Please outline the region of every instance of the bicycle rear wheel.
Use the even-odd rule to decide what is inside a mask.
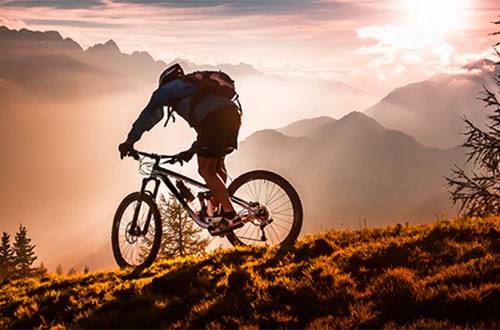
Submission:
[[[232,245],[282,245],[293,244],[300,233],[303,219],[303,211],[300,198],[293,186],[285,179],[277,174],[269,171],[258,170],[245,173],[234,180],[228,188],[229,195],[252,204],[252,207],[246,207],[233,203],[238,214],[247,220],[244,226],[231,232],[226,236]]]
[[[121,267],[148,267],[155,259],[160,247],[162,231],[161,218],[155,202],[151,196],[144,194],[141,199],[139,192],[134,192],[124,198],[118,207],[113,220],[111,240],[113,252],[116,262]],[[141,207],[138,215],[136,228],[132,228],[132,222],[137,205]],[[148,216],[150,216],[149,225],[146,231],[145,228]]]

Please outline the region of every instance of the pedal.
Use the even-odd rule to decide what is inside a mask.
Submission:
[[[208,216],[204,218],[204,222],[208,224],[210,228],[211,227],[216,228],[222,219],[222,217],[208,217]]]
[[[221,232],[217,234],[212,233],[213,230],[217,229],[217,227],[210,226],[208,227],[207,228],[207,229],[210,234],[211,235],[215,237],[220,237],[222,238],[226,236],[228,234],[224,232]]]
[[[240,228],[244,226],[244,224],[243,222],[239,222],[239,223],[233,226],[228,227],[220,230],[220,232],[214,234],[212,231],[218,229],[218,227],[212,227],[212,229],[209,229],[210,234],[214,236],[224,236],[230,232],[236,229]],[[207,227],[210,228],[211,226]]]

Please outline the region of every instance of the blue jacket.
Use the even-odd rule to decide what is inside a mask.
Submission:
[[[192,98],[198,89],[195,84],[180,79],[176,79],[160,87],[154,91],[149,102],[132,125],[132,128],[128,135],[127,142],[134,143],[139,140],[144,132],[152,129],[164,116],[163,106],[171,106],[173,110],[188,122],[190,126],[195,127],[205,119],[209,115],[216,110],[223,107],[235,105],[229,98],[218,95],[209,95],[201,99],[194,107],[192,111],[192,119],[190,117]]]

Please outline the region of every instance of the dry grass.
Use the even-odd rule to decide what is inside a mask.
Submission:
[[[421,226],[401,226],[353,231],[329,232],[307,237],[288,250],[257,248],[237,248],[215,252],[207,256],[160,261],[138,275],[126,270],[67,276],[51,276],[40,279],[28,279],[2,283],[0,289],[0,328],[68,327],[78,328],[361,328],[500,328],[500,290],[500,218],[484,219],[462,219]]]

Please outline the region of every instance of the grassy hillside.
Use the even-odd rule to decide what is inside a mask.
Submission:
[[[393,328],[407,327],[440,328],[500,328],[500,218],[458,220],[422,226],[401,226],[353,231],[329,232],[304,239],[289,250],[238,248],[220,251],[200,258],[183,258],[159,262],[139,274],[128,271],[104,272],[71,276],[55,276],[2,283],[0,289],[0,328],[64,327],[81,328],[226,328]]]

